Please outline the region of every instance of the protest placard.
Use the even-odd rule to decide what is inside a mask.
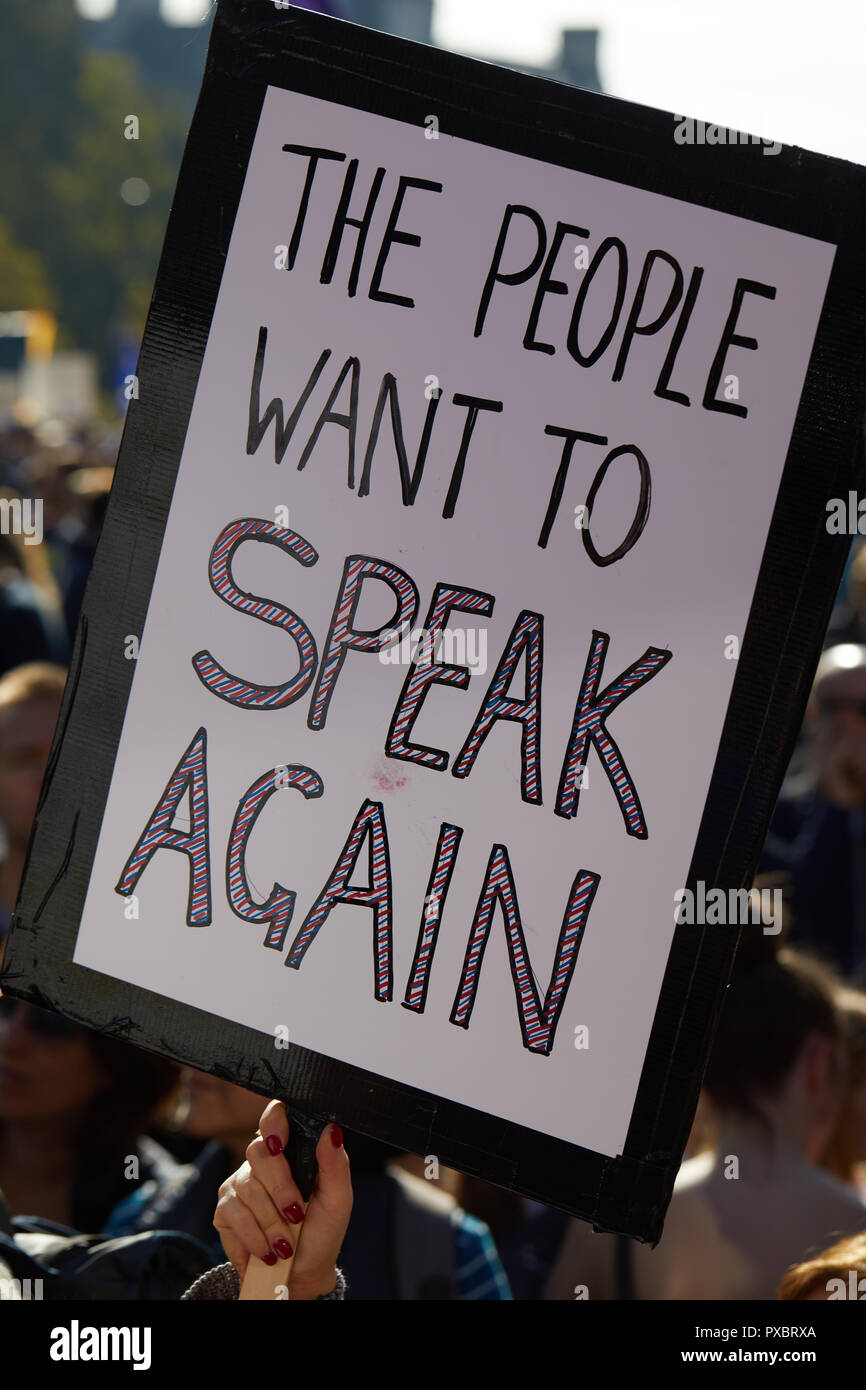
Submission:
[[[864,172],[848,164],[760,142],[691,146],[674,137],[679,119],[270,4],[222,0],[171,215],[108,510],[6,961],[3,986],[260,1091],[644,1239],[658,1238],[737,939],[735,923],[677,917],[685,895],[748,885],[805,701],[848,543],[826,529],[826,499],[857,486],[863,317]]]

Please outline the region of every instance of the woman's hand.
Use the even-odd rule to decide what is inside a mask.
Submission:
[[[294,1254],[289,1289],[291,1300],[309,1300],[333,1291],[336,1283],[335,1267],[353,1205],[348,1155],[343,1147],[339,1125],[327,1125],[315,1149],[319,1173],[305,1214],[302,1199],[283,1151],[289,1139],[289,1126],[283,1102],[271,1101],[260,1118],[260,1132],[246,1149],[247,1161],[221,1185],[214,1223],[228,1257],[243,1282],[250,1253],[271,1265]]]

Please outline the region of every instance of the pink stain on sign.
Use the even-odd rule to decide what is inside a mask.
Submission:
[[[377,768],[372,775],[372,783],[380,792],[387,793],[396,792],[408,785],[409,780],[408,776],[395,770]]]

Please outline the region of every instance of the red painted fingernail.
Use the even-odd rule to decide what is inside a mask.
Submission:
[[[302,1207],[296,1202],[285,1208],[283,1213],[291,1224],[299,1224],[303,1221],[305,1213]]]
[[[330,1127],[330,1135],[332,1144],[336,1147],[341,1147],[343,1143],[343,1136],[341,1128],[338,1124],[334,1123]]]
[[[277,1257],[273,1252],[269,1251],[267,1255],[263,1257],[263,1261],[269,1268],[277,1264]]]
[[[279,1138],[276,1135],[272,1134],[266,1137],[266,1145],[270,1154],[276,1156],[282,1152],[283,1146]]]
[[[291,1258],[293,1254],[293,1248],[288,1241],[281,1237],[274,1241],[274,1249],[281,1258],[285,1260]]]

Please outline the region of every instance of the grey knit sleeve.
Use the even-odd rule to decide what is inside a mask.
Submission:
[[[201,1300],[237,1300],[239,1294],[240,1282],[236,1271],[230,1263],[225,1263],[209,1270],[199,1277],[182,1296],[182,1300],[196,1301]]]
[[[182,1296],[182,1301],[219,1300],[238,1300],[240,1288],[240,1281],[237,1273],[231,1263],[226,1263],[213,1268],[198,1278]],[[331,1293],[319,1296],[316,1301],[344,1301],[347,1287],[345,1279],[341,1271],[336,1269],[336,1286]]]

